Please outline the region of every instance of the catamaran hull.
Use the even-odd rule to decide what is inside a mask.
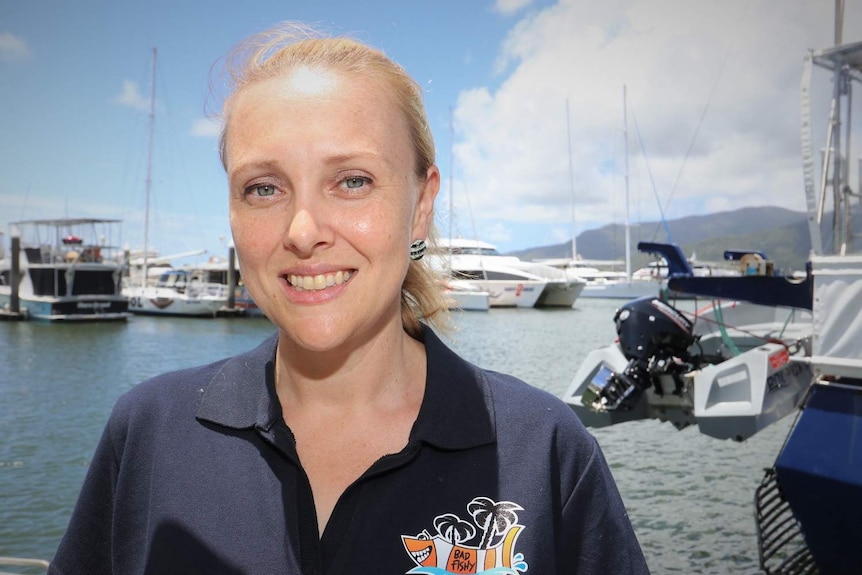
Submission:
[[[581,281],[549,280],[535,305],[538,307],[572,307],[583,291],[586,283]]]
[[[533,308],[542,293],[545,285],[545,281],[528,282],[530,281],[518,282],[506,280],[484,280],[471,278],[470,281],[481,289],[488,292],[490,297],[489,302],[491,307],[508,307]]]

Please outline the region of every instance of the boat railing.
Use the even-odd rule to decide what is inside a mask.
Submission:
[[[41,569],[47,570],[49,566],[49,562],[41,559],[32,559],[12,557],[0,557],[0,568],[9,566],[20,567],[37,567]],[[22,575],[19,573],[12,573],[4,570],[0,571],[0,575]],[[36,572],[33,570],[28,570],[28,572]]]
[[[201,297],[205,296],[214,297],[222,297],[227,298],[229,294],[229,289],[227,285],[214,282],[193,281],[188,284],[187,292],[190,297]]]

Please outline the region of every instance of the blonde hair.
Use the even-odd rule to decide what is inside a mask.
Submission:
[[[226,144],[230,121],[230,106],[235,95],[248,85],[283,74],[298,67],[315,67],[356,74],[377,79],[392,95],[406,118],[415,155],[414,173],[420,181],[426,180],[428,169],[435,164],[435,148],[424,105],[421,88],[400,65],[394,62],[381,51],[355,40],[344,37],[329,37],[306,25],[295,22],[283,22],[242,42],[230,52],[224,62],[228,94],[222,107],[223,126],[219,144],[219,152],[222,163],[226,168]],[[443,278],[428,265],[427,260],[410,261],[401,292],[401,317],[405,331],[414,337],[420,337],[422,321],[426,321],[444,331],[450,329],[449,306],[442,287]],[[432,211],[427,242],[433,249],[436,237]],[[409,246],[404,246],[406,258]]]

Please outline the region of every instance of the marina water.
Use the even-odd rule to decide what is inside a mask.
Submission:
[[[134,316],[126,323],[56,325],[38,322],[0,322],[0,556],[51,559],[63,533],[99,436],[117,397],[141,381],[164,371],[205,363],[252,348],[275,329],[267,319],[195,319]],[[711,439],[690,428],[680,431],[657,421],[637,421],[592,431],[605,452],[652,573],[759,574],[753,499],[765,467],[771,466],[793,421],[787,418],[742,443]],[[509,373],[558,396],[563,394],[588,351],[611,342],[615,336],[612,316],[620,301],[581,298],[572,309],[497,309],[453,314],[457,332],[447,337],[451,346],[469,360],[489,369]]]

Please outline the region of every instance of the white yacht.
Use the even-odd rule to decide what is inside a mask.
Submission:
[[[498,256],[512,258],[511,266],[517,268],[546,279],[547,283],[535,306],[540,307],[572,307],[585,288],[587,282],[582,279],[568,275],[565,271],[537,262],[527,262],[511,256]]]
[[[129,311],[136,314],[205,317],[214,317],[227,305],[229,293],[228,286],[209,278],[207,270],[196,268],[171,268],[162,272],[155,282],[130,286],[124,289],[123,294],[129,299]]]
[[[627,276],[625,272],[602,269],[590,261],[562,258],[558,259],[540,260],[540,262],[562,270],[571,278],[583,281],[585,285],[580,295],[581,298],[631,299],[652,295],[658,295],[662,284],[656,280],[651,281]],[[618,264],[616,262],[606,261],[602,260],[602,267]]]
[[[495,246],[486,242],[458,238],[444,239],[439,242],[441,253],[436,255],[442,260],[441,266],[452,276],[473,282],[491,293],[491,306],[511,306],[526,307],[541,306],[572,307],[586,284],[583,280],[569,277],[564,271],[542,263],[523,261],[516,257],[500,255]]]
[[[446,294],[450,301],[449,310],[466,311],[488,311],[490,306],[490,293],[477,285],[466,280],[451,278],[447,278],[443,283]]]

